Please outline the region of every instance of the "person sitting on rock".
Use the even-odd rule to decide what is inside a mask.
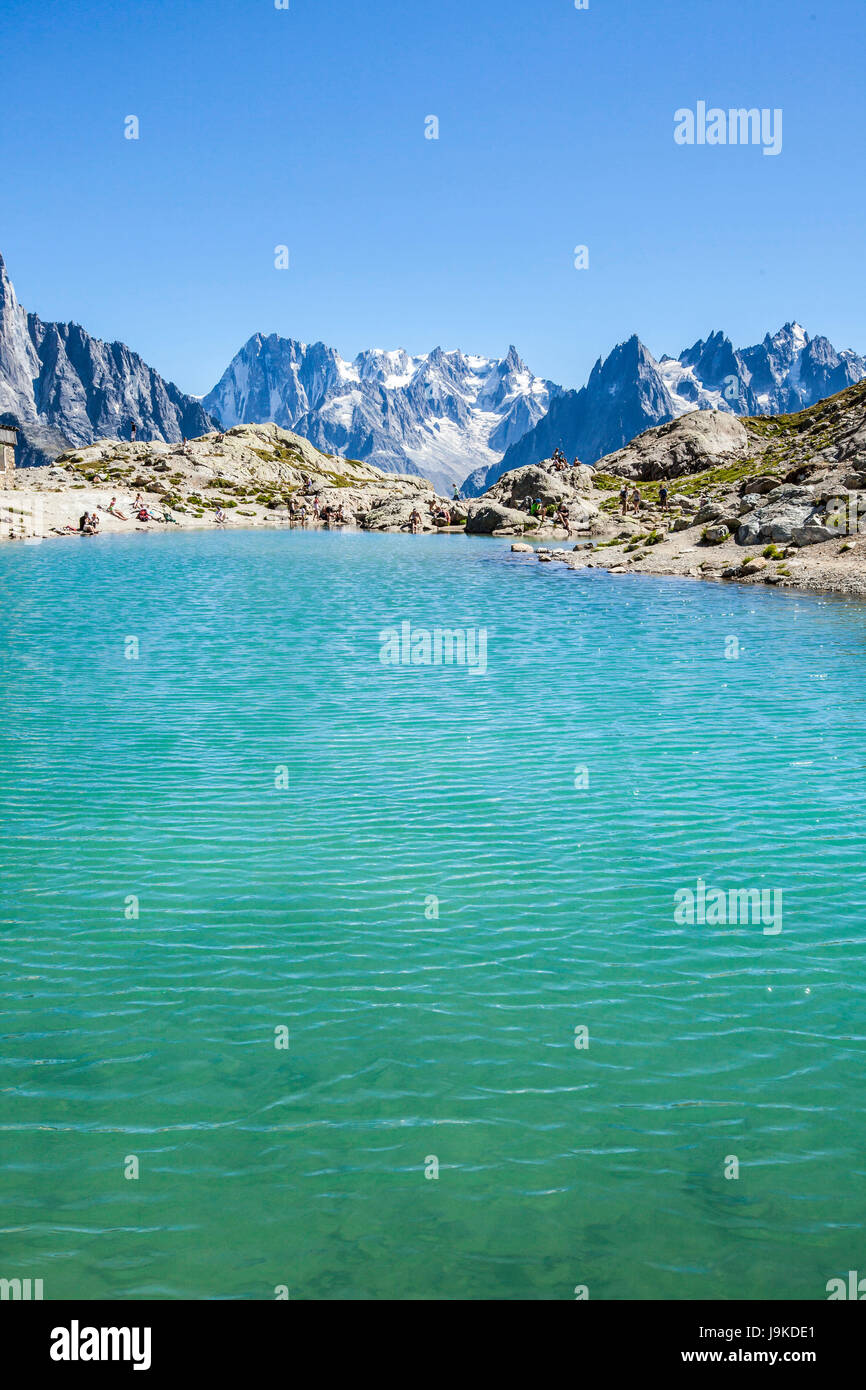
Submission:
[[[582,466],[578,455],[575,455],[572,465],[573,469],[574,468]]]
[[[107,509],[108,513],[120,519],[125,520],[127,519],[123,513],[121,513],[117,507],[117,498],[113,496]]]
[[[415,534],[419,526],[422,525],[422,518],[416,507],[415,509],[414,507],[409,519],[410,529],[411,534]]]
[[[555,519],[566,531],[569,538],[571,534],[571,524],[565,501],[564,500],[559,503],[555,516]]]

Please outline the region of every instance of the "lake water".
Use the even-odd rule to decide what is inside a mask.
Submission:
[[[250,531],[61,541],[0,549],[3,809],[0,1276],[44,1278],[46,1298],[273,1298],[281,1285],[295,1298],[571,1299],[582,1285],[593,1299],[824,1299],[827,1279],[865,1267],[863,844],[866,800],[866,605],[752,588],[568,572],[481,538]],[[404,624],[486,633],[486,667],[383,664],[381,631]],[[761,888],[782,894],[782,926],[675,921],[675,895],[703,879],[709,889]]]

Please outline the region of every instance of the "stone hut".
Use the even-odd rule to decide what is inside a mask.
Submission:
[[[0,426],[0,486],[5,488],[11,486],[14,480],[15,460],[15,452],[18,432],[15,426]]]

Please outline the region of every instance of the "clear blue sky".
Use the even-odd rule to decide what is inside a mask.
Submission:
[[[270,0],[2,0],[0,105],[3,187],[0,245],[23,305],[47,318],[78,320],[99,337],[122,339],[186,391],[205,393],[249,335],[258,330],[329,343],[348,356],[369,345],[426,351],[437,344],[500,356],[513,341],[532,369],[567,385],[582,384],[597,355],[636,331],[656,354],[675,352],[718,327],[744,345],[793,317],[842,346],[866,351],[866,283],[863,272],[866,7],[858,0],[592,0],[586,12],[565,0],[296,0],[284,12]],[[783,150],[775,159],[752,147],[679,147],[673,142],[674,110],[698,102],[784,109]],[[141,118],[141,140],[124,140],[123,121],[131,113]],[[574,270],[572,248],[590,246],[590,270]],[[272,267],[276,244],[290,247],[290,270]],[[424,118],[439,117],[440,140],[424,139]]]

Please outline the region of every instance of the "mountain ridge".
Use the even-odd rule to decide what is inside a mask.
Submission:
[[[753,346],[736,350],[728,337],[717,330],[674,357],[665,354],[657,361],[636,335],[617,345],[606,358],[599,357],[584,387],[564,391],[552,404],[547,416],[508,449],[493,469],[473,471],[463,485],[469,495],[480,495],[504,473],[550,456],[556,447],[590,464],[623,447],[646,429],[666,423],[696,409],[724,411],[739,416],[787,415],[811,406],[866,378],[866,360],[848,348],[838,352],[825,336],[810,337],[795,319]]]
[[[257,333],[250,337],[229,364],[216,386],[203,399],[203,406],[227,428],[239,423],[262,423],[266,418],[307,438],[319,449],[363,459],[381,468],[429,477],[441,487],[462,481],[473,458],[480,467],[493,467],[503,451],[542,419],[550,403],[563,388],[530,372],[512,344],[501,360],[437,346],[427,354],[411,355],[404,349],[367,349],[348,361],[328,345]]]
[[[0,423],[14,424],[19,428],[18,466],[39,466],[67,448],[90,444],[100,437],[127,435],[134,422],[139,438],[173,443],[217,427],[200,403],[165,379],[124,343],[98,340],[76,322],[48,322],[22,308],[0,254]]]

